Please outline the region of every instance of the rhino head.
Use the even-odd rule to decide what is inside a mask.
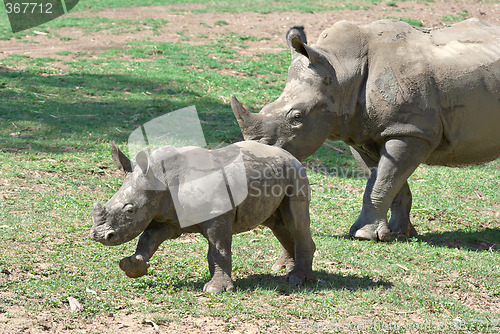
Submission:
[[[338,81],[344,79],[343,72],[339,79],[338,68],[346,67],[331,52],[332,36],[322,35],[317,45],[309,46],[302,26],[294,26],[288,31],[286,39],[290,50],[292,59],[288,72],[288,76],[284,90],[277,100],[267,105],[258,113],[252,113],[246,110],[235,96],[231,96],[231,105],[245,140],[255,140],[265,144],[278,146],[288,151],[296,157],[302,159],[313,154],[327,138],[337,139],[340,135],[335,132],[340,131],[342,121],[346,118],[346,113],[352,113],[353,102],[345,100],[351,98],[353,91],[350,86]],[[326,40],[326,45],[319,43]]]
[[[126,173],[123,185],[106,204],[95,203],[93,207],[93,226],[90,234],[93,239],[107,246],[120,245],[137,237],[155,219],[164,219],[167,213],[175,212],[174,208],[166,207],[164,203],[172,203],[164,198],[169,195],[168,188],[154,175],[152,159],[147,150],[140,151],[136,157],[136,164],[133,164],[113,143],[112,158],[116,166]]]

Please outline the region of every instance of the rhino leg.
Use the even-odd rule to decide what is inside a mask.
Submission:
[[[280,271],[284,269],[288,270],[292,270],[295,266],[294,257],[294,242],[292,236],[284,224],[281,216],[279,210],[275,214],[266,220],[263,224],[271,229],[273,233],[278,240],[282,246],[282,254],[272,267],[272,271]]]
[[[410,214],[412,202],[412,195],[409,186],[406,181],[396,196],[391,206],[391,214],[390,219],[388,224],[391,232],[393,236],[400,237],[413,237],[419,235],[410,221]]]
[[[234,286],[231,278],[232,262],[231,252],[232,234],[232,224],[234,220],[234,210],[229,213],[207,221],[202,224],[202,233],[209,243],[207,258],[209,266],[209,271],[212,279],[204,285],[203,291],[209,293],[220,293],[226,291],[230,292],[234,291]]]
[[[410,213],[412,202],[412,195],[407,182],[406,181],[396,196],[393,201],[390,208],[391,212],[389,223],[389,229],[394,236],[401,236],[412,237],[417,235],[417,233],[410,221]],[[373,157],[353,147],[350,147],[353,156],[361,168],[369,175],[374,168],[377,167],[378,161]]]
[[[157,222],[153,221],[140,236],[136,250],[136,251],[132,256],[123,258],[119,264],[120,268],[125,272],[128,277],[132,278],[136,278],[147,274],[147,270],[149,267],[149,260],[156,251],[163,241],[177,237],[180,235],[180,230],[177,230],[173,227]]]
[[[349,234],[353,237],[361,239],[388,241],[393,237],[387,221],[387,213],[397,195],[403,188],[408,178],[418,166],[430,153],[431,149],[427,141],[418,138],[410,137],[402,137],[400,138],[390,138],[385,142],[381,152],[381,156],[376,169],[371,174],[367,184],[363,199],[363,207],[361,213],[356,221],[351,228]]]
[[[292,283],[297,285],[301,285],[307,282],[311,282],[316,281],[312,268],[313,255],[316,249],[315,245],[312,239],[310,231],[309,202],[307,197],[286,197],[280,207],[280,212],[283,219],[284,227],[277,230],[279,236],[278,238],[289,255],[292,251],[291,246],[293,242],[293,250],[294,268],[287,274],[286,278]],[[285,241],[284,244],[281,240]]]

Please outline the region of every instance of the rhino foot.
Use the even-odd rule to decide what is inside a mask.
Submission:
[[[147,269],[149,268],[149,264],[142,255],[131,255],[133,256],[123,258],[119,264],[120,268],[124,271],[127,276],[131,278],[137,278],[147,274]]]
[[[391,241],[393,236],[386,222],[384,221],[376,223],[368,224],[363,225],[359,223],[359,217],[356,222],[351,228],[349,234],[351,237],[362,240],[388,241]],[[358,227],[360,225],[363,227]]]
[[[401,223],[391,224],[391,222],[389,222],[389,227],[393,236],[396,237],[407,237],[409,238],[418,236],[418,234],[416,230],[409,220],[405,223]]]
[[[295,267],[294,259],[287,254],[282,254],[280,258],[276,261],[272,267],[272,270],[276,272],[286,269],[287,270],[291,270]]]
[[[291,283],[298,286],[310,282],[316,282],[317,280],[312,270],[296,269],[291,270],[286,276],[286,279]]]
[[[234,292],[235,290],[234,286],[231,280],[226,278],[220,277],[222,278],[215,278],[215,277],[203,286],[203,292],[210,293],[211,293]]]

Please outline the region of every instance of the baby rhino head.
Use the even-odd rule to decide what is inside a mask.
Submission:
[[[149,153],[145,150],[139,152],[136,157],[137,164],[133,164],[113,143],[112,156],[113,160],[117,167],[127,173],[123,185],[106,204],[95,203],[93,207],[93,226],[90,234],[93,239],[107,246],[120,245],[133,239],[145,230],[152,220],[163,215],[166,208],[164,197],[168,195],[167,187],[154,176],[152,160]]]

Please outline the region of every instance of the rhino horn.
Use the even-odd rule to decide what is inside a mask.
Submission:
[[[243,130],[248,127],[251,121],[252,117],[254,117],[254,115],[245,109],[243,105],[239,102],[235,95],[231,95],[231,107],[234,114],[241,129]]]
[[[106,209],[103,205],[97,202],[93,204],[93,216],[94,224],[98,223],[104,220],[104,219],[106,215],[107,214]]]

